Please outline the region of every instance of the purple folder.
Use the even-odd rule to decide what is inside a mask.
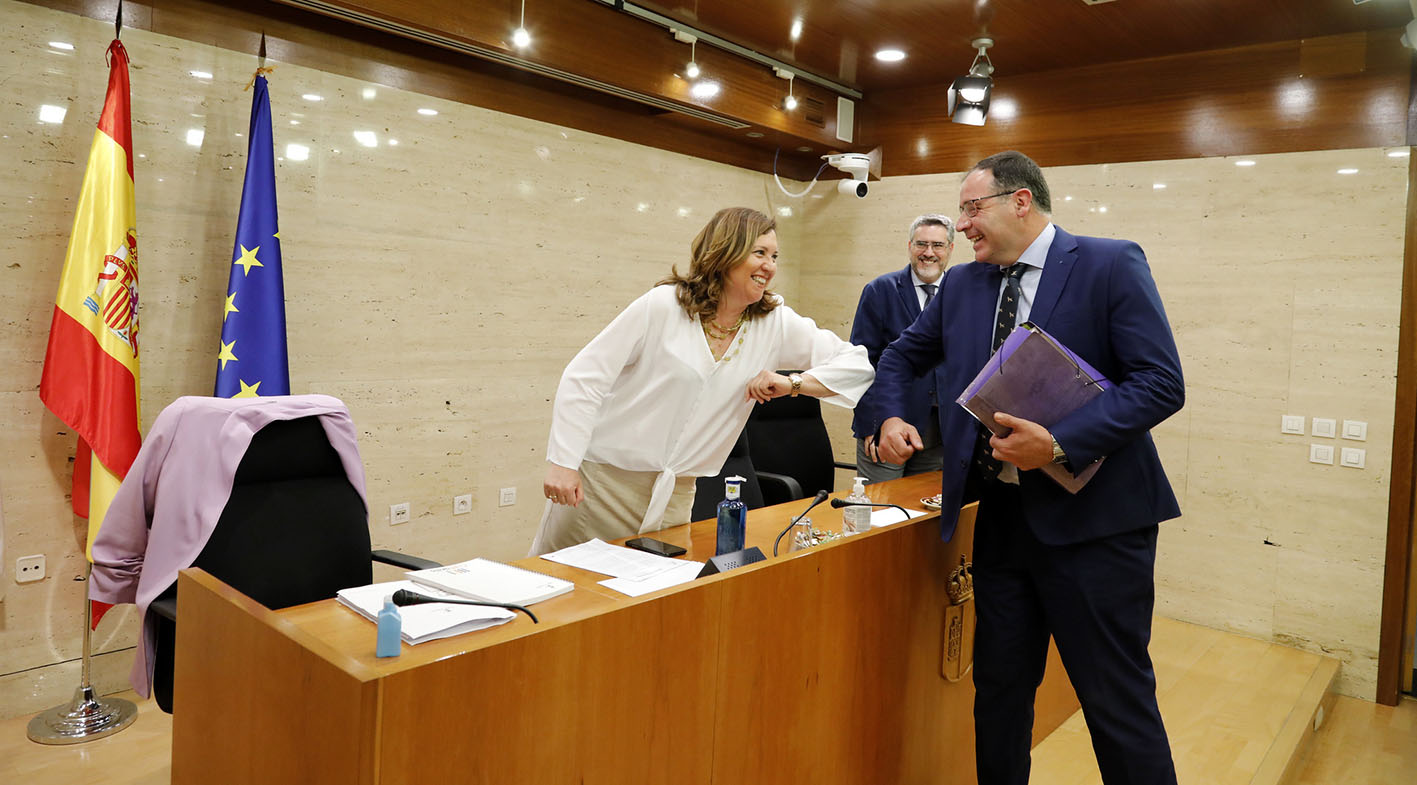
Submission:
[[[956,401],[994,434],[1004,436],[1010,431],[994,422],[994,413],[1003,412],[1050,427],[1113,386],[1105,377],[1047,333],[1031,323],[1024,323],[1013,331]],[[1100,458],[1074,474],[1062,465],[1050,464],[1041,467],[1042,471],[1071,493],[1075,493],[1091,479],[1102,462]]]

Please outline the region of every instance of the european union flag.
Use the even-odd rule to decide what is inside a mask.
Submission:
[[[271,112],[266,78],[258,72],[254,82],[255,89],[248,138],[248,156],[225,307],[214,395],[218,397],[250,397],[290,394],[283,285],[275,184]]]

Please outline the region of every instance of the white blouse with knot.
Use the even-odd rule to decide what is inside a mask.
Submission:
[[[769,313],[746,321],[720,361],[713,359],[698,318],[687,316],[676,299],[674,285],[660,285],[635,300],[574,357],[563,372],[555,399],[547,455],[551,463],[577,470],[584,459],[632,471],[659,472],[639,531],[646,532],[659,528],[676,480],[679,476],[712,476],[718,473],[749,416],[754,402],[746,397],[747,383],[762,370],[802,369],[836,394],[822,401],[852,409],[875,378],[864,347],[852,345],[781,303]]]

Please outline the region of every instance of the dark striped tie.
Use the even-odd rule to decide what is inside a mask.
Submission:
[[[1009,267],[999,269],[1004,279],[1004,289],[999,301],[993,336],[991,351],[996,352],[1016,325],[1018,306],[1021,293],[1020,277],[1028,267],[1018,262]],[[975,453],[975,459],[981,475],[984,479],[991,480],[997,479],[1002,469],[1002,463],[993,457],[989,441],[991,434],[989,430],[981,425],[978,444]]]
[[[929,305],[929,304],[934,297],[938,289],[938,286],[934,284],[922,284],[921,287],[925,293],[925,301],[922,310]]]

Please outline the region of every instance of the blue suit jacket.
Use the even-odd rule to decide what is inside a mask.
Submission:
[[[1133,242],[1072,235],[1058,228],[1047,257],[1029,318],[1102,372],[1115,386],[1049,429],[1074,465],[1083,467],[1099,457],[1107,457],[1092,480],[1074,496],[1037,470],[1020,472],[1021,498],[1025,521],[1040,542],[1051,545],[1075,543],[1145,527],[1181,514],[1148,431],[1183,406],[1184,388],[1178,352],[1157,290],[1141,248]],[[989,358],[1000,279],[997,265],[975,262],[949,268],[942,278],[940,291],[919,319],[882,353],[873,389],[874,418],[905,417],[913,378],[940,363],[944,375],[938,419],[945,453],[942,487],[942,535],[948,540],[953,533],[979,425],[963,408],[953,403]]]
[[[872,365],[877,364],[884,349],[921,315],[919,299],[909,265],[901,270],[881,275],[869,283],[862,291],[854,319],[850,339],[851,343],[865,347]],[[911,380],[908,392],[904,396],[904,420],[923,430],[933,404],[932,393],[943,388],[944,372],[939,368]],[[873,387],[859,401],[854,414],[852,427],[854,436],[861,438],[875,434],[879,422],[871,415]]]

